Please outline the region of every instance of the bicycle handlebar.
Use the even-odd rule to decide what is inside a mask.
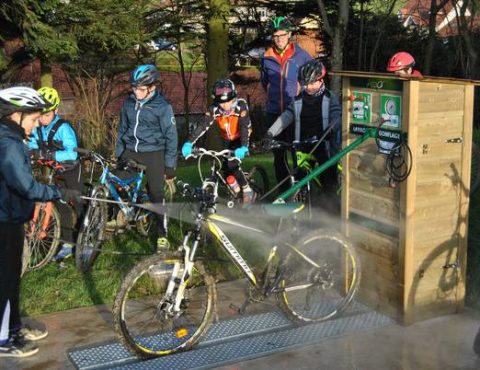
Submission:
[[[316,137],[314,137],[309,139],[301,141],[286,142],[280,140],[272,139],[270,145],[271,148],[291,148],[295,149],[302,146],[303,145],[310,145],[315,144],[319,142],[319,139]]]
[[[115,162],[104,157],[99,153],[92,150],[80,148],[76,148],[75,151],[84,157],[88,157],[94,161],[102,164],[107,163],[118,166],[121,161]],[[123,162],[125,163],[123,164],[133,169],[136,169],[141,171],[145,171],[147,167],[144,165],[139,163],[133,159],[129,159]]]
[[[191,158],[189,157],[196,158],[202,155],[208,155],[214,157],[219,157],[230,158],[234,157],[234,151],[229,149],[225,149],[221,151],[208,150],[203,148],[195,148],[190,155],[186,157],[186,159]]]

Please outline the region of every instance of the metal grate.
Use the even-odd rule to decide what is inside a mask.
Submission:
[[[71,360],[78,369],[101,369],[105,368],[132,369],[171,369],[175,368],[190,369],[205,369],[259,357],[318,342],[331,337],[352,333],[358,331],[380,327],[392,324],[394,320],[370,310],[357,303],[339,318],[321,323],[298,327],[294,326],[281,312],[272,312],[240,317],[213,324],[204,339],[192,350],[146,361],[139,361],[117,342],[97,345],[93,347],[69,350],[69,356]]]

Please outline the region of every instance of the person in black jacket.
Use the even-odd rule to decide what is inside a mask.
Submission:
[[[32,342],[47,337],[48,332],[44,330],[34,329],[23,326],[20,319],[19,298],[20,279],[22,264],[22,255],[24,240],[24,223],[32,219],[35,201],[48,201],[69,198],[67,190],[63,195],[55,186],[49,186],[36,182],[31,173],[30,160],[25,140],[38,125],[42,109],[48,108],[50,104],[35,90],[25,87],[13,87],[0,91],[0,246],[0,357],[24,357],[32,355],[38,352],[38,347]]]
[[[327,137],[314,150],[316,144],[306,144],[300,150],[304,152],[309,152],[314,149],[313,153],[319,164],[323,163],[339,151],[341,139],[340,134],[342,115],[341,106],[335,94],[327,89],[324,83],[324,78],[326,74],[326,68],[319,60],[313,59],[300,67],[298,74],[298,81],[303,90],[267,131],[267,141],[272,137],[277,136],[294,122],[294,141],[301,142],[319,140],[328,131]],[[330,196],[336,195],[337,175],[336,166],[331,166],[320,175],[320,179],[323,193]],[[329,197],[330,201],[335,197]]]
[[[177,158],[177,146],[178,138],[175,119],[172,107],[156,89],[155,84],[159,78],[159,72],[153,64],[139,65],[131,74],[130,82],[133,93],[127,98],[122,107],[116,150],[116,156],[121,160],[133,159],[146,166],[147,183],[150,200],[155,203],[164,203],[164,178],[166,178],[170,188],[174,188],[173,182]],[[157,240],[157,248],[169,248],[169,243],[167,237],[167,216],[156,215],[156,219],[159,236]]]

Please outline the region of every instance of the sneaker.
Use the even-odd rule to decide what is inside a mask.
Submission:
[[[165,237],[159,237],[157,240],[157,251],[162,250],[166,250],[170,248],[170,244],[167,238]]]
[[[73,254],[73,248],[70,244],[64,243],[66,244],[63,244],[61,249],[56,255],[53,259],[54,259],[54,261],[58,262],[72,256]]]
[[[5,344],[0,346],[0,358],[5,357],[12,357],[21,358],[30,356],[36,354],[39,350],[38,346],[34,343],[29,341],[24,341],[16,340],[15,338],[11,338],[10,341]]]
[[[27,325],[23,327],[18,331],[11,336],[21,340],[32,341],[37,341],[46,338],[48,335],[48,329],[33,328]]]

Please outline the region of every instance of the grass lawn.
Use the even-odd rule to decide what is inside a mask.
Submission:
[[[65,261],[65,268],[61,269],[57,263],[50,263],[45,268],[28,273],[22,278],[21,305],[23,314],[29,316],[81,307],[113,302],[117,290],[123,276],[137,260],[154,252],[155,235],[149,238],[139,236],[134,230],[119,235],[110,240],[103,245],[103,251],[98,258],[91,273],[83,274],[76,269],[74,259],[70,258]],[[194,185],[200,185],[196,163],[194,160],[180,163],[177,173],[177,178]],[[255,155],[246,159],[242,167],[247,170],[255,163],[261,164],[268,170],[270,179],[273,183],[272,155]],[[172,221],[170,225],[170,234],[174,245],[178,245],[181,239],[178,221]],[[214,255],[218,252],[213,248],[208,253]],[[231,273],[235,269],[232,264],[232,266]]]

